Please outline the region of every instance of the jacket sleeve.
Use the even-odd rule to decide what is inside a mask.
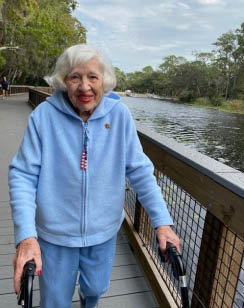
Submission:
[[[163,225],[173,225],[172,217],[171,218],[161,192],[161,188],[157,185],[156,179],[153,173],[154,171],[154,167],[152,163],[148,157],[144,153],[140,142],[138,137],[137,132],[134,121],[131,115],[128,110],[128,116],[126,122],[126,168],[126,175],[133,189],[138,195],[138,199],[145,209],[149,216],[151,220],[153,227],[156,228]]]
[[[29,119],[27,128],[24,135],[21,145],[17,153],[14,157],[9,167],[9,181],[10,203],[12,210],[12,215],[14,223],[15,243],[17,245],[23,240],[30,237],[37,237],[36,226],[35,228],[36,197],[36,193],[41,165],[41,143],[35,125],[32,112],[32,114]]]

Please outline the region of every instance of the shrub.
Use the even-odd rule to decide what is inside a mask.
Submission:
[[[217,107],[222,105],[223,99],[222,97],[218,96],[214,96],[210,98],[210,101],[213,106]]]
[[[194,94],[190,91],[186,90],[184,90],[180,93],[179,97],[180,101],[187,102],[192,102],[195,98]]]
[[[206,97],[201,97],[197,98],[194,102],[194,104],[200,105],[204,105],[208,106],[210,103],[209,99]]]

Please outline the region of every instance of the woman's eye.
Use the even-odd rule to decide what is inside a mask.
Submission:
[[[96,75],[92,75],[91,74],[90,79],[97,79],[97,76]]]
[[[69,78],[72,80],[79,80],[80,79],[79,76],[75,75],[74,75]]]

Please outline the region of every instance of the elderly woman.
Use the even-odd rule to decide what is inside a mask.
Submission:
[[[69,47],[59,58],[54,72],[51,77],[46,77],[47,82],[56,90],[53,95],[35,109],[29,117],[28,125],[21,145],[10,166],[9,179],[11,202],[15,231],[15,237],[17,250],[14,262],[14,282],[16,294],[20,289],[20,280],[24,264],[28,260],[34,259],[37,273],[40,277],[41,308],[70,308],[78,274],[79,278],[81,307],[92,308],[96,306],[101,295],[108,289],[115,252],[116,236],[124,218],[123,209],[125,189],[125,181],[127,177],[149,215],[153,225],[157,230],[160,248],[164,254],[167,241],[176,245],[180,249],[179,239],[170,227],[173,223],[153,174],[153,165],[144,153],[140,144],[132,117],[126,106],[121,103],[119,96],[110,91],[117,85],[112,65],[100,54],[85,44]]]

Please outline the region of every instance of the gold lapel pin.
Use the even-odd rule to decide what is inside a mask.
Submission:
[[[108,129],[110,128],[110,124],[109,123],[105,123],[105,128]]]

